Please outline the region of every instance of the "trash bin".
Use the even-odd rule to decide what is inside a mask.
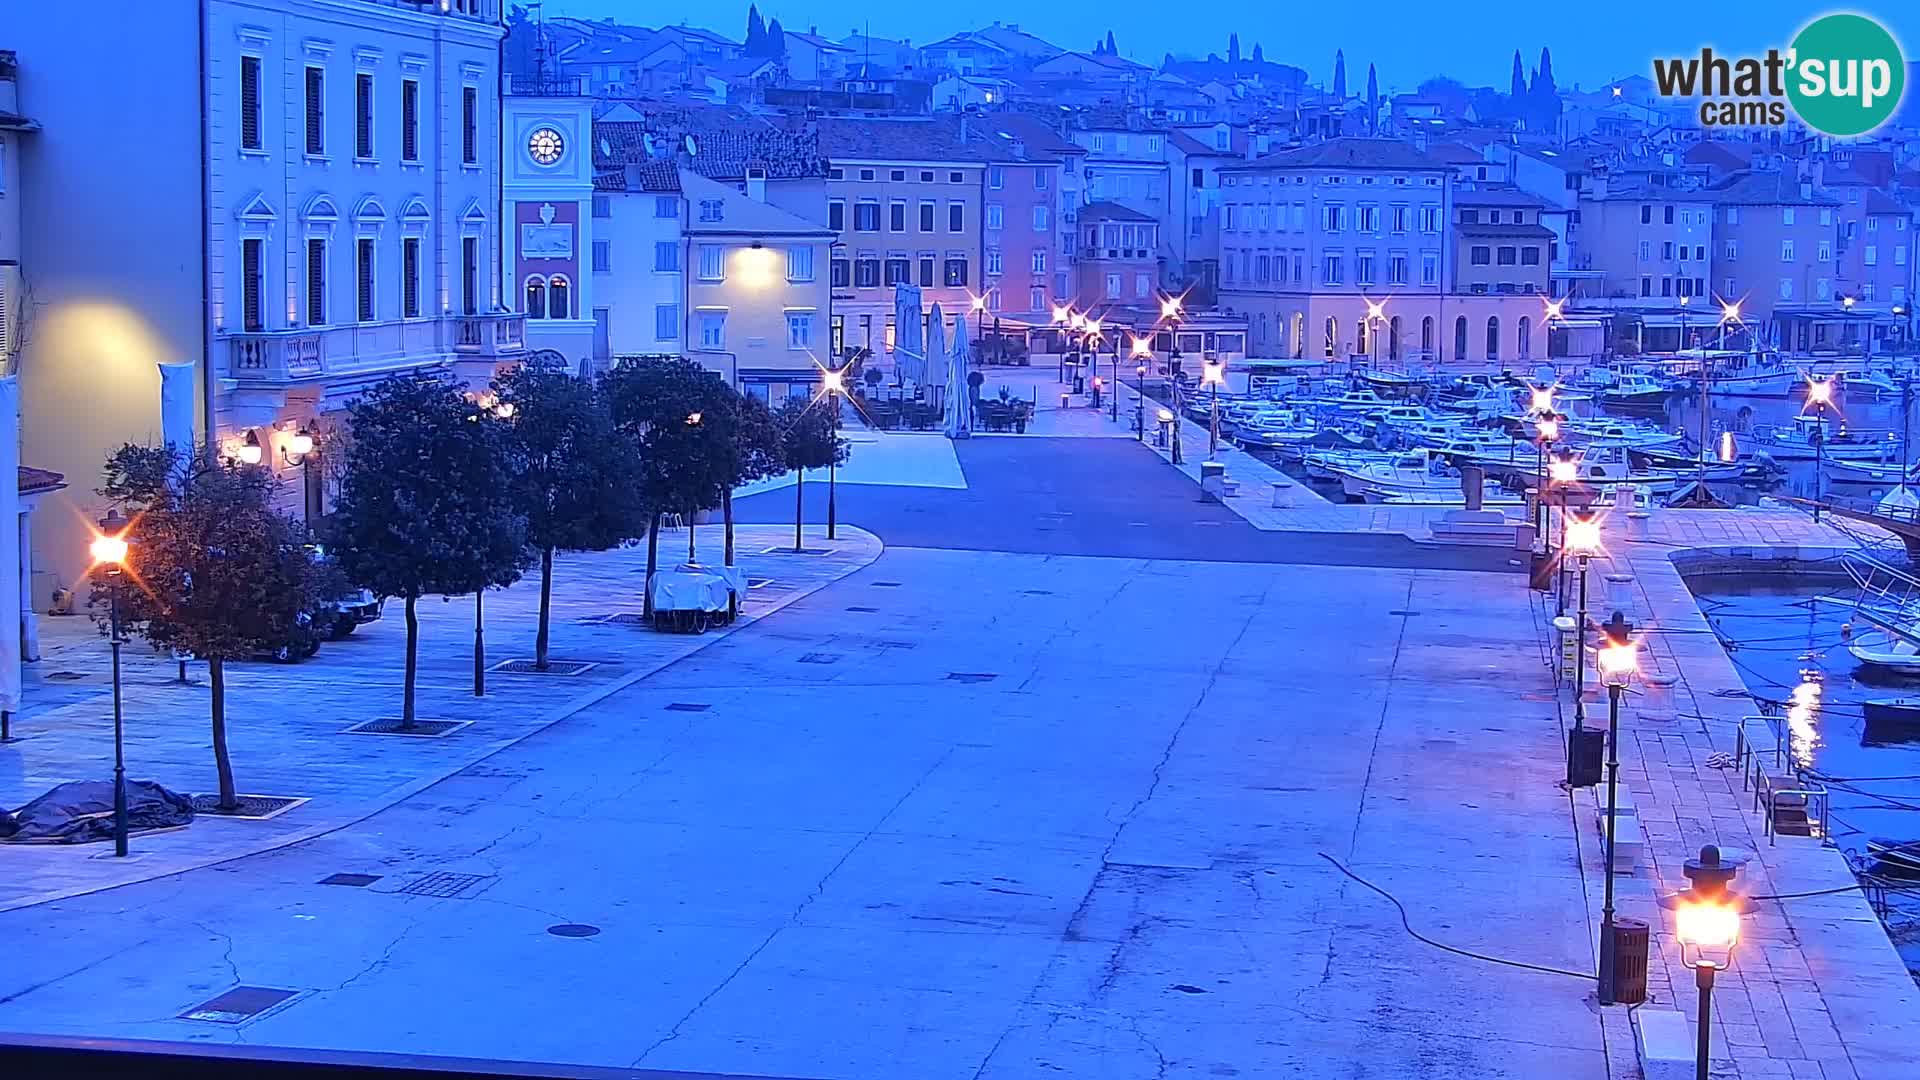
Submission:
[[[1569,787],[1579,788],[1598,785],[1601,781],[1606,733],[1605,729],[1596,727],[1583,727],[1569,732],[1567,771],[1567,782]]]
[[[1647,997],[1650,934],[1648,922],[1633,918],[1616,916],[1614,920],[1613,999],[1617,1004],[1630,1005],[1643,1003]]]

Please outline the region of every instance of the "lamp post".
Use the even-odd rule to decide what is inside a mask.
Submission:
[[[303,423],[289,439],[287,450],[289,460],[301,467],[302,475],[303,522],[311,531],[313,515],[313,494],[310,464],[315,448],[315,439]]]
[[[1617,826],[1618,738],[1619,705],[1625,686],[1637,668],[1637,649],[1630,637],[1632,628],[1621,612],[1615,611],[1603,629],[1604,643],[1597,652],[1598,668],[1609,692],[1608,765],[1603,900],[1599,964],[1599,1000],[1602,1005],[1613,1004],[1616,999],[1615,969],[1614,874]]]
[[[1213,459],[1217,453],[1219,438],[1218,390],[1220,385],[1224,380],[1224,361],[1215,358],[1204,361],[1203,368],[1203,380],[1209,387],[1209,460]]]
[[[1674,897],[1675,931],[1684,965],[1693,968],[1698,994],[1695,1080],[1709,1080],[1709,1067],[1712,994],[1717,974],[1730,967],[1739,936],[1742,901],[1725,887],[1735,870],[1722,863],[1717,846],[1709,845],[1702,848],[1698,860],[1688,860],[1684,872],[1693,885]]]
[[[1143,363],[1136,366],[1136,420],[1137,436],[1143,443],[1145,439],[1144,416],[1144,381],[1147,371],[1147,366]]]
[[[1570,487],[1577,481],[1578,464],[1569,456],[1560,453],[1549,460],[1548,467],[1548,476],[1551,487],[1559,494],[1561,506],[1561,540],[1557,550],[1562,554],[1555,556],[1559,564],[1556,570],[1559,581],[1556,590],[1556,617],[1566,614],[1565,563],[1564,556],[1567,521],[1567,494]]]
[[[837,432],[839,413],[838,395],[844,388],[844,368],[823,369],[822,379],[829,407],[829,434],[834,443],[829,458],[829,490],[826,538],[830,540],[836,539],[836,502],[838,441]],[[689,423],[698,423],[698,413],[690,418]]]
[[[99,522],[101,530],[90,544],[90,552],[96,566],[105,566],[108,579],[114,734],[114,840],[116,858],[128,855],[127,799],[124,762],[124,730],[121,673],[121,635],[119,599],[124,567],[129,553],[129,543],[126,537],[128,522],[116,511],[111,511]]]
[[[1600,529],[1596,518],[1590,517],[1568,520],[1564,525],[1564,552],[1577,555],[1579,572],[1579,586],[1576,628],[1577,640],[1575,676],[1575,726],[1578,730],[1584,726],[1584,674],[1586,666],[1585,648],[1587,621],[1587,588],[1588,570],[1591,557],[1601,551]]]
[[[1070,305],[1053,305],[1051,311],[1051,322],[1055,330],[1055,344],[1064,342],[1067,328],[1070,328],[1074,314]],[[1057,367],[1057,382],[1066,383],[1065,371],[1066,351],[1063,347]]]
[[[1814,497],[1813,520],[1816,525],[1820,522],[1824,467],[1824,446],[1826,439],[1826,411],[1832,398],[1832,384],[1830,379],[1818,379],[1809,377],[1806,405],[1813,409],[1816,420],[1812,433],[1816,452],[1816,470],[1814,480]]]
[[[984,342],[984,316],[986,312],[988,297],[984,295],[970,295],[970,307],[976,318],[976,341]]]
[[[1536,421],[1535,433],[1536,453],[1535,523],[1542,551],[1547,550],[1547,506],[1548,480],[1546,466],[1548,448],[1560,437],[1559,421],[1556,415],[1546,414]]]

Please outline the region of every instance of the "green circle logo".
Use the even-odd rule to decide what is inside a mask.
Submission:
[[[1873,130],[1889,119],[1899,103],[1904,89],[1905,64],[1899,45],[1885,28],[1870,18],[1854,14],[1832,14],[1818,18],[1802,29],[1791,44],[1786,93],[1797,116],[1812,129],[1834,136],[1856,136]]]

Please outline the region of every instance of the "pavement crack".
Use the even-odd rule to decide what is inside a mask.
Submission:
[[[237,965],[233,959],[234,943],[230,935],[212,928],[204,923],[198,922],[193,924],[224,943],[224,951],[222,961],[229,970],[229,981],[235,985],[240,985],[242,981],[238,971]]]

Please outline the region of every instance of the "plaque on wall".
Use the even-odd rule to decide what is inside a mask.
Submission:
[[[541,223],[522,223],[521,255],[524,259],[571,259],[573,255],[573,226],[569,223],[554,223],[555,212],[551,204],[542,205],[540,213]]]

